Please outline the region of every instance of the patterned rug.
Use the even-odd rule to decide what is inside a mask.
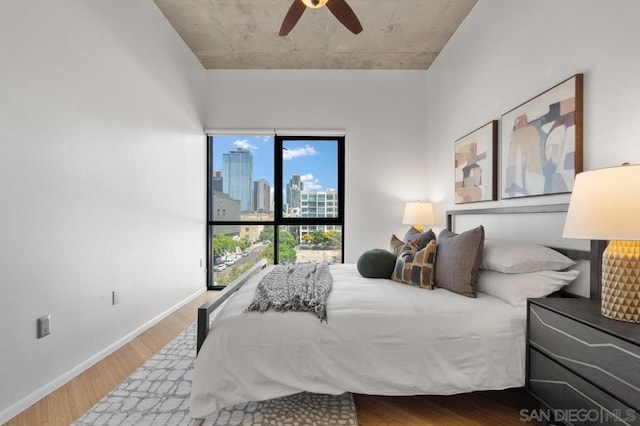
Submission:
[[[195,357],[196,324],[194,323],[144,364],[73,424],[78,426],[95,425],[168,425],[185,426],[193,424],[189,415],[189,400]],[[301,426],[312,425],[316,426],[331,425],[358,425],[353,395],[347,393],[338,396],[303,393],[294,395],[265,401],[240,404],[222,410],[202,423],[193,423],[206,426],[215,425],[282,425]]]

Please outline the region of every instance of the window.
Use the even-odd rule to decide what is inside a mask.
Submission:
[[[208,231],[207,239],[208,263],[207,285],[209,289],[223,288],[261,259],[266,258],[269,263],[300,262],[342,262],[344,249],[343,233],[344,217],[344,137],[287,136],[269,135],[215,135],[208,135],[207,151]]]

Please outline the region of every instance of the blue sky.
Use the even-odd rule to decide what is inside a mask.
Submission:
[[[296,173],[301,175],[305,185],[305,189],[313,191],[330,189],[337,189],[337,142],[333,141],[286,140],[284,144],[285,150],[283,158],[283,175],[285,183],[289,181],[292,174]],[[261,136],[257,135],[238,135],[226,136],[216,135],[214,138],[213,169],[222,169],[222,154],[239,147],[251,150],[254,156],[254,181],[262,178],[268,181],[273,188],[274,140],[274,135]]]

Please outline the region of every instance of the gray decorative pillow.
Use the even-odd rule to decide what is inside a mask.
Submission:
[[[482,225],[471,230],[458,234],[445,230],[441,231],[438,237],[435,277],[435,285],[468,297],[476,297],[476,287],[483,250],[484,238],[484,229]]]
[[[407,232],[404,237],[405,244],[406,243],[418,240],[418,249],[420,250],[427,246],[428,243],[432,240],[436,240],[436,236],[434,232],[430,229],[426,231],[421,232],[416,229],[412,226]]]
[[[357,261],[357,271],[363,276],[369,278],[384,278],[389,279],[393,272],[395,266],[396,256],[384,249],[372,249],[363,253]]]
[[[430,241],[436,239],[435,233],[430,229],[428,231],[420,232],[412,226],[407,232],[404,237],[404,241],[399,239],[395,234],[391,236],[390,245],[390,251],[397,257],[400,253],[400,251],[404,244],[413,241],[417,240],[418,244],[417,245],[419,250],[423,249]]]

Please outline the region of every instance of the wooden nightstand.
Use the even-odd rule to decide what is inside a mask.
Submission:
[[[553,421],[571,424],[583,424],[640,425],[640,324],[626,323],[609,319],[600,315],[600,301],[572,298],[528,299],[527,326],[527,371],[526,384],[528,391],[546,407],[545,414],[556,414]]]

